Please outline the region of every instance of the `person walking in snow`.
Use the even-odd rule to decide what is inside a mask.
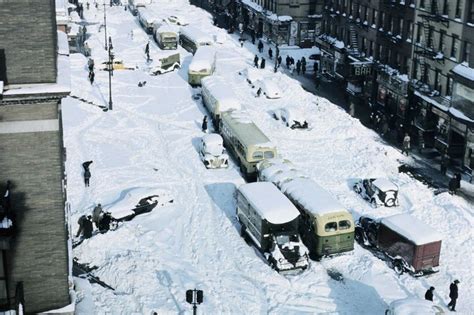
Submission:
[[[290,57],[287,55],[286,58],[286,66],[288,70],[291,63]]]
[[[402,154],[406,154],[407,157],[409,155],[410,145],[411,139],[407,132],[404,137],[403,139],[402,150]]]
[[[260,68],[263,69],[265,68],[265,59],[262,57],[260,64]]]
[[[204,116],[202,123],[202,131],[205,133],[207,133],[208,125],[207,116]]]
[[[280,57],[280,53],[279,46],[280,45],[276,44],[276,58],[279,58]]]
[[[433,293],[435,289],[434,287],[431,287],[426,291],[425,296],[425,300],[432,301],[433,301]]]
[[[451,283],[449,289],[450,291],[449,296],[451,300],[448,305],[448,308],[451,307],[450,311],[455,311],[456,303],[456,302],[458,298],[458,288],[457,284],[460,283],[459,280],[453,280],[455,281]]]
[[[240,38],[239,40],[241,48],[243,48],[244,42],[243,38]]]
[[[255,31],[252,29],[250,33],[252,42],[252,44],[255,44]]]
[[[150,59],[149,54],[150,50],[149,43],[148,41],[145,48],[145,53],[147,57],[147,61]]]
[[[262,93],[262,90],[260,86],[256,93],[256,97],[260,97],[261,93]]]
[[[301,67],[302,71],[302,74],[305,75],[306,69],[306,63],[302,63]]]
[[[297,75],[300,75],[301,67],[301,63],[299,59],[296,64],[296,67]]]
[[[254,61],[254,65],[257,69],[259,66],[259,57],[256,55],[255,54]]]
[[[88,66],[89,72],[94,71],[94,60],[91,58],[89,58],[88,61]]]
[[[282,61],[282,57],[280,56],[278,56],[277,59],[277,67],[280,67]]]
[[[94,207],[92,214],[92,221],[95,225],[98,229],[99,227],[99,223],[101,219],[103,211],[102,207],[100,203],[98,203],[96,207]]]
[[[268,51],[269,58],[272,59],[273,55],[273,50],[272,52],[271,46]]]
[[[264,46],[262,41],[260,40],[259,39],[258,48],[259,53],[262,53],[263,52],[263,48]]]
[[[93,161],[87,161],[82,164],[82,165],[84,169],[84,182],[86,187],[89,187],[89,183],[91,175],[90,169],[89,168],[91,163],[92,165]]]
[[[88,77],[91,85],[94,83],[95,75],[94,71],[89,71],[89,73]]]
[[[90,215],[86,216],[85,214],[78,219],[79,228],[76,237],[78,237],[82,234],[83,238],[86,239],[90,238],[92,235],[93,227]]]
[[[456,194],[457,184],[457,180],[454,175],[453,177],[450,178],[448,185],[448,189],[450,194]]]

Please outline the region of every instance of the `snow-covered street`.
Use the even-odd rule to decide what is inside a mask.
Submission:
[[[141,198],[152,195],[168,196],[173,202],[121,224],[117,230],[95,235],[75,248],[73,254],[80,262],[96,266],[95,275],[112,287],[115,291],[81,281],[77,294],[79,314],[166,314],[191,313],[193,307],[185,302],[185,290],[196,288],[204,290],[204,303],[197,308],[200,314],[383,314],[389,302],[411,296],[422,298],[430,286],[436,287],[435,302],[445,307],[449,300],[449,283],[459,278],[458,314],[472,314],[474,309],[473,205],[460,197],[446,193],[435,195],[433,190],[397,170],[401,163],[410,159],[383,142],[380,137],[335,105],[304,90],[296,80],[282,72],[273,73],[273,62],[267,59],[267,69],[257,70],[275,83],[284,93],[281,99],[258,98],[255,91],[238,72],[246,67],[252,67],[256,49],[248,40],[241,49],[237,35],[231,35],[212,25],[212,15],[182,0],[156,0],[146,8],[158,16],[178,14],[209,35],[226,38],[223,44],[216,43],[217,53],[216,75],[222,76],[259,127],[277,147],[279,155],[291,161],[304,173],[326,189],[357,218],[363,215],[382,217],[399,213],[409,213],[437,230],[443,236],[439,272],[425,277],[416,278],[405,273],[399,277],[388,264],[357,244],[353,252],[319,262],[312,261],[308,270],[294,275],[281,275],[271,269],[258,251],[243,240],[239,233],[240,226],[235,217],[235,188],[246,182],[232,159],[228,169],[207,170],[199,157],[198,146],[202,134],[200,121],[207,112],[197,94],[201,89],[191,87],[187,81],[187,70],[193,56],[180,46],[181,70],[151,77],[144,50],[150,40],[150,58],[156,57],[160,50],[151,36],[147,35],[133,15],[122,6],[107,7],[107,30],[112,39],[115,57],[134,70],[115,70],[113,76],[113,110],[104,113],[101,108],[70,97],[64,100],[62,108],[64,143],[67,150],[67,193],[72,215],[72,233],[76,234],[78,217],[89,214],[98,202],[112,214],[132,208]],[[72,95],[105,106],[108,101],[108,73],[97,69],[108,59],[104,48],[103,9],[101,5],[84,11],[89,37],[88,41],[96,67],[95,82],[91,85],[88,79],[87,58],[80,54],[71,54]],[[358,178],[389,178],[399,186],[400,207],[374,208],[351,189]],[[291,129],[271,117],[271,111],[282,107],[295,107],[305,114],[311,126],[308,130]],[[90,187],[84,187],[81,163],[92,159]],[[336,282],[329,274],[339,271],[345,280]],[[143,88],[137,85],[145,80]]]

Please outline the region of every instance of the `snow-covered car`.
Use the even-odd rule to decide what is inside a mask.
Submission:
[[[364,179],[356,183],[353,187],[354,191],[370,202],[373,207],[381,206],[392,207],[399,205],[398,198],[398,186],[392,182],[386,179],[380,178],[378,179],[373,178],[369,179]]]
[[[239,70],[239,75],[241,75],[245,78],[248,83],[252,85],[252,88],[254,88],[256,82],[260,80],[263,80],[263,77],[259,70],[255,68],[247,67],[249,68],[245,68],[240,71]]]
[[[168,16],[168,18],[167,18],[170,23],[175,24],[181,26],[185,26],[189,24],[189,23],[184,17],[177,15],[170,15],[172,16]]]
[[[257,90],[261,88],[261,93],[267,97],[267,98],[274,99],[281,98],[282,96],[282,92],[278,85],[272,81],[263,79],[264,80],[260,80],[256,81],[254,85]]]
[[[444,310],[441,306],[437,305],[430,301],[424,300],[417,298],[410,297],[393,301],[385,312],[385,315],[421,315],[419,314],[428,315],[440,315],[445,314]]]
[[[205,166],[209,169],[220,168],[224,168],[228,167],[228,160],[229,158],[225,151],[223,144],[223,138],[218,134],[207,134],[201,138],[201,141],[199,150],[199,154]]]
[[[309,126],[308,122],[306,119],[304,114],[299,110],[295,108],[280,108],[270,112],[272,116],[275,120],[279,120],[283,122],[286,126],[292,129],[300,128],[301,129],[307,129]]]

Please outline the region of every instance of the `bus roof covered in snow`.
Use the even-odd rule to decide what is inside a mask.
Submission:
[[[198,72],[202,71],[201,70],[213,68],[213,67],[215,60],[215,53],[216,53],[214,48],[206,46],[202,46],[197,49],[197,50],[189,66],[189,71]]]
[[[406,238],[411,241],[416,245],[421,245],[440,241],[443,239],[439,233],[423,222],[412,216],[408,214],[403,213],[387,217],[381,219],[381,223],[390,229]]]
[[[270,140],[255,124],[251,119],[247,112],[243,111],[231,111],[227,112],[222,112],[222,119],[225,120],[226,124],[229,128],[233,129],[239,132],[234,132],[235,135],[237,135],[242,144],[247,147],[253,146],[257,146],[269,148],[277,148]]]
[[[231,88],[230,90],[228,86],[225,82],[222,77],[216,76],[214,75],[203,78],[201,81],[202,88],[208,91],[217,102],[219,102],[219,112],[231,110],[237,110],[241,109],[241,105],[235,94]],[[207,48],[206,46],[202,48]]]
[[[270,223],[277,224],[281,224],[289,222],[295,219],[299,216],[299,212],[287,197],[280,192],[272,183],[266,182],[257,182],[255,183],[245,184],[239,187],[239,190],[246,199],[259,214]]]

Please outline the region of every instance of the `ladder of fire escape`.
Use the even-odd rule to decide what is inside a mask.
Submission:
[[[355,25],[354,24],[350,24],[349,26],[350,36],[350,43],[352,50],[357,51],[358,49],[357,34],[355,29]]]

